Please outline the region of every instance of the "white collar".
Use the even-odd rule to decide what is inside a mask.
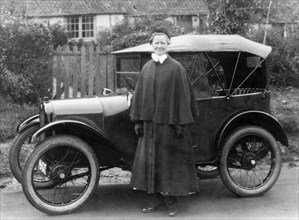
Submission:
[[[154,53],[151,54],[152,59],[156,62],[160,62],[161,64],[166,60],[167,56],[166,54],[160,55],[158,55]]]

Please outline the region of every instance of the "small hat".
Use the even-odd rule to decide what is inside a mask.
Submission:
[[[159,25],[160,26],[156,26],[152,29],[151,33],[151,37],[154,33],[163,33],[167,35],[169,39],[171,36],[171,35],[167,27],[166,27]]]

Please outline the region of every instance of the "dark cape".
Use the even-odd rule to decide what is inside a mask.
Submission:
[[[131,107],[130,117],[134,121],[153,121],[157,123],[170,124],[188,124],[194,122],[194,118],[197,114],[197,109],[193,91],[184,69],[181,64],[169,56],[165,60],[162,65],[161,63],[151,60],[145,64],[142,70],[135,89],[133,101]]]
[[[186,75],[185,69],[176,61],[169,56],[162,64],[156,63],[152,60],[145,64],[141,72],[139,80],[137,84],[131,107],[130,115],[133,122],[142,122],[144,129],[144,135],[139,139],[132,170],[131,184],[134,189],[145,191],[149,193],[161,193],[165,195],[180,196],[184,196],[198,191],[195,163],[191,144],[190,125],[193,121],[197,113],[196,103],[190,83]],[[182,137],[176,137],[175,126],[179,124],[185,124],[186,131]]]

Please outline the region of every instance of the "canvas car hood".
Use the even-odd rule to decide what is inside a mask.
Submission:
[[[272,47],[261,44],[238,35],[194,35],[190,34],[188,35],[184,35],[173,37],[171,39],[171,43],[168,48],[168,52],[226,52],[224,51],[231,52],[246,52],[265,58],[269,55],[272,49]],[[146,43],[141,45],[117,51],[111,52],[114,54],[141,53],[149,53],[153,52],[150,44]]]
[[[113,115],[126,110],[130,107],[131,95],[120,95],[118,96],[97,97],[83,98],[66,99],[56,100],[52,100],[46,103],[44,103],[45,111],[48,114],[62,115],[81,114],[92,114],[101,113],[105,116]]]

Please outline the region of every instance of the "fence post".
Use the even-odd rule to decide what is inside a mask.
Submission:
[[[99,58],[100,66],[100,83],[99,85],[101,90],[106,87],[107,87],[107,57],[105,53],[106,52],[102,50],[101,49]]]
[[[102,77],[101,79],[101,72],[100,57],[101,49],[99,43],[96,48],[96,52],[95,69],[95,79],[96,77],[95,82],[96,80],[95,87],[95,93],[96,95],[100,95],[101,93],[101,87],[102,89],[101,83],[103,79]]]
[[[72,86],[73,90],[73,98],[76,98],[77,97],[78,89],[78,77],[79,73],[78,68],[78,62],[79,64],[78,60],[79,54],[78,48],[76,45],[73,49],[73,53],[74,55],[72,59],[72,66],[73,78],[73,82]]]
[[[69,53],[70,55],[70,49],[68,45],[67,45],[64,51],[65,59],[65,66],[64,83],[64,98],[69,98],[69,86],[70,82],[69,84],[70,76],[70,58]]]
[[[86,94],[85,73],[86,75],[86,50],[85,46],[82,46],[81,49],[81,84],[80,89],[81,93],[81,97],[84,97]]]
[[[62,49],[60,45],[59,45],[56,50],[55,55],[56,53],[56,62],[57,64],[55,73],[56,81],[56,93],[55,95],[56,99],[60,98],[61,96],[62,91],[61,90],[62,73],[62,69],[61,67],[62,63],[61,58]]]
[[[48,65],[47,67],[48,71],[47,71],[49,75],[50,75],[52,80],[51,83],[52,81],[50,88],[49,86],[48,92],[50,93],[51,97],[53,97],[54,91],[54,82],[55,84],[54,77],[54,70],[53,72],[54,68],[54,61],[53,63],[54,56],[53,52],[54,52],[53,46],[52,46],[48,49],[50,50],[49,52]]]
[[[89,54],[88,71],[88,95],[90,96],[94,94],[93,90],[94,80],[94,45],[92,44],[90,45],[89,46]]]
[[[110,53],[113,51],[113,47],[112,46],[108,46],[107,49],[107,56],[107,87],[110,89],[115,90],[115,60],[115,56]]]

